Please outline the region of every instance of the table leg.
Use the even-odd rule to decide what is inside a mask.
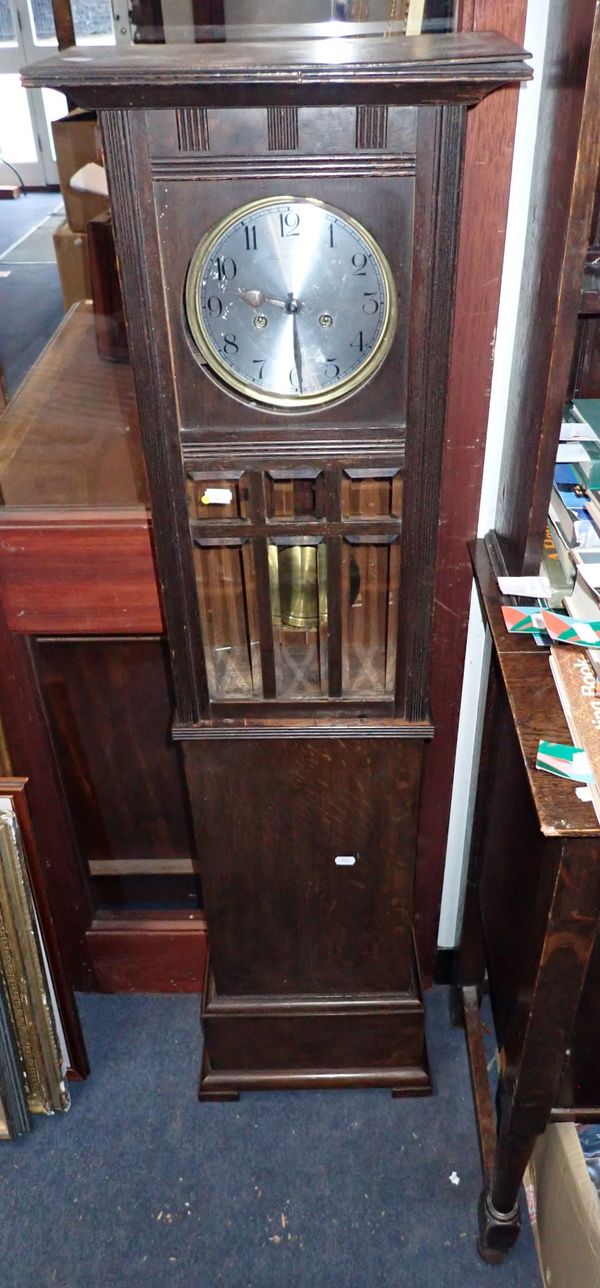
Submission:
[[[537,1136],[544,1130],[557,1097],[563,1064],[575,1023],[579,1001],[596,937],[596,912],[600,898],[600,867],[593,847],[584,839],[573,838],[562,842],[557,873],[532,995],[518,1008],[513,1027],[499,1053],[501,1076],[499,1088],[499,1124],[495,1163],[491,1181],[485,1185],[479,1208],[479,1251],[486,1261],[501,1261],[515,1241],[519,1231],[518,1199],[521,1182]]]

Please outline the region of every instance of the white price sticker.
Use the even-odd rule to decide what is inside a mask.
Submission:
[[[226,488],[208,487],[204,492],[201,498],[201,504],[206,505],[221,504],[225,505],[231,503],[233,496],[231,489]]]

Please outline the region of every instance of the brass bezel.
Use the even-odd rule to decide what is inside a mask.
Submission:
[[[300,410],[315,408],[340,400],[364,385],[380,366],[390,350],[394,338],[398,317],[397,291],[392,271],[386,256],[375,239],[359,221],[336,207],[314,197],[296,197],[283,195],[255,200],[242,205],[217,222],[203,237],[192,256],[186,277],[185,292],[185,311],[191,334],[201,357],[221,381],[250,401],[277,408],[290,408]],[[223,360],[206,329],[198,304],[198,284],[205,266],[219,240],[232,226],[258,210],[287,203],[311,204],[335,215],[352,227],[365,242],[377,262],[383,278],[385,294],[385,320],[376,346],[355,371],[337,384],[322,392],[284,396],[263,391],[240,378]]]

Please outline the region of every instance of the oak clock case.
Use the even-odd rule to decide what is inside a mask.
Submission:
[[[427,684],[452,300],[466,106],[500,85],[529,75],[521,51],[500,36],[282,42],[97,54],[88,64],[67,53],[27,75],[27,84],[51,84],[100,113],[153,512],[155,547],[171,654],[175,700],[173,734],[183,747],[208,922],[210,955],[203,1005],[204,1049],[200,1098],[234,1098],[244,1089],[382,1085],[401,1095],[430,1091],[422,1005],[412,931],[418,797],[424,747],[432,734]],[[314,226],[296,261],[294,249],[306,217]]]

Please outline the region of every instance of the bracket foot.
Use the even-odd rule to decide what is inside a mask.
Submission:
[[[519,1207],[518,1202],[510,1214],[502,1214],[495,1209],[488,1194],[485,1190],[480,1197],[478,1211],[479,1234],[477,1244],[480,1257],[489,1264],[497,1264],[503,1261],[515,1243],[521,1228]]]

